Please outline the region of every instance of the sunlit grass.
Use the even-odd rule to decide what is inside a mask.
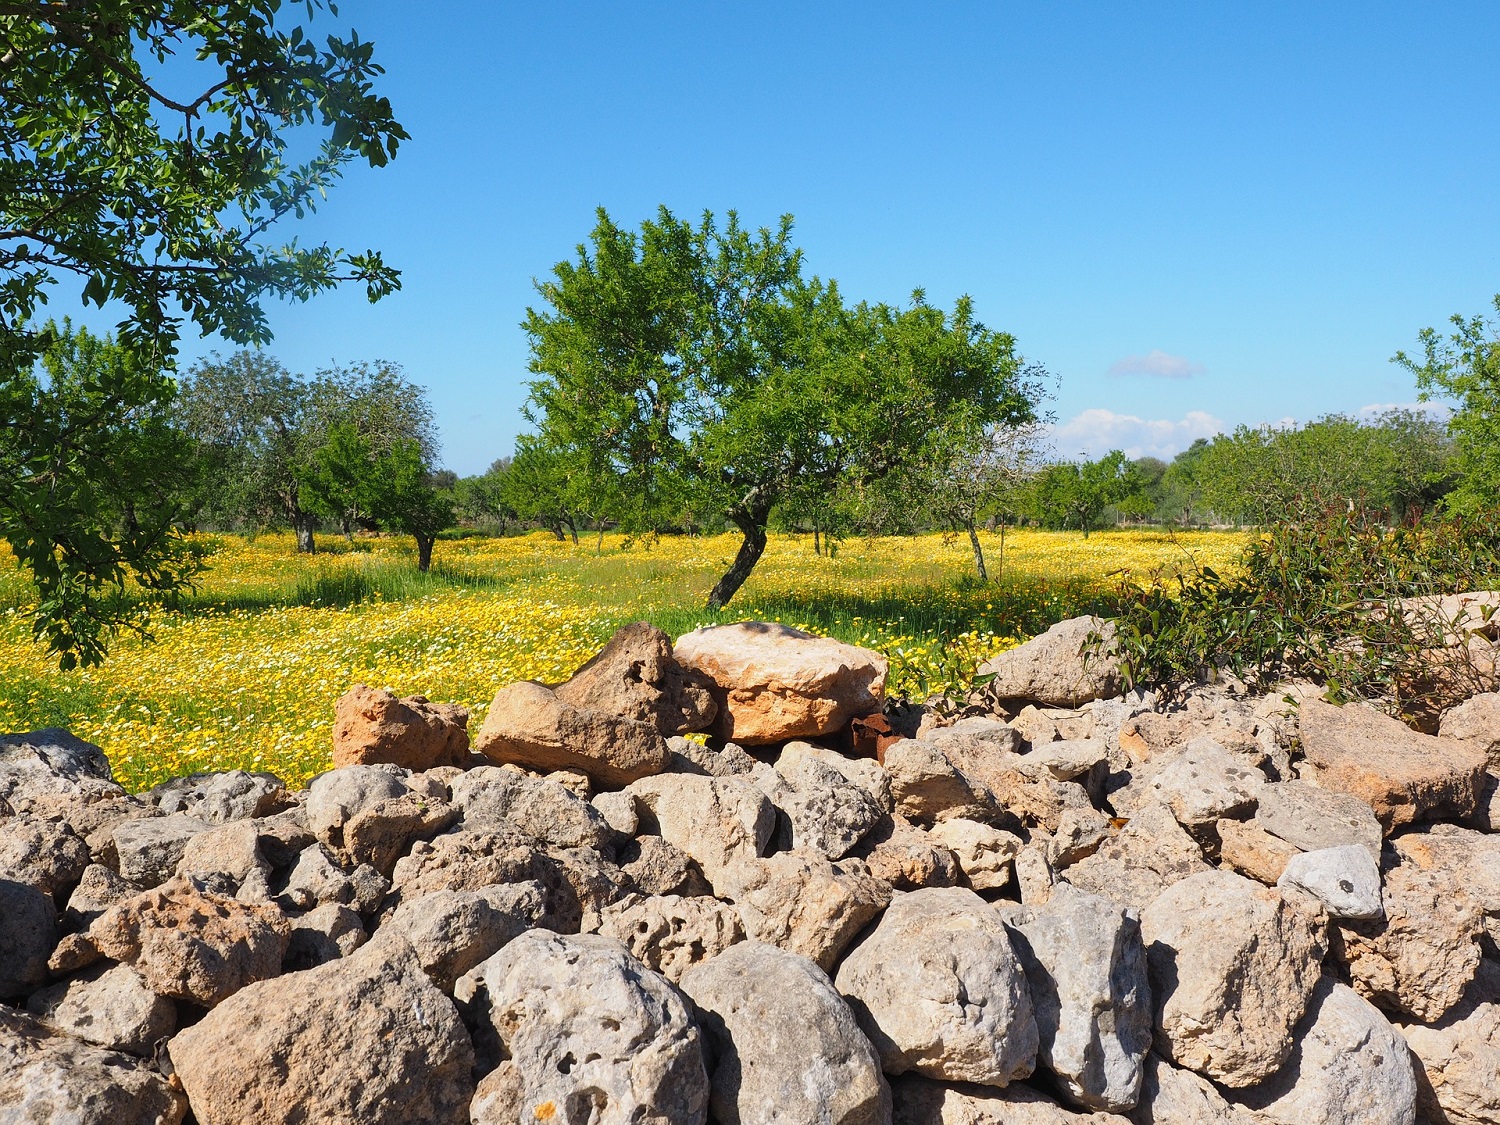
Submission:
[[[963,688],[981,660],[1062,618],[1095,609],[1119,574],[1198,561],[1221,567],[1236,555],[1244,538],[1224,533],[1109,532],[1084,538],[1070,533],[1010,532],[999,581],[977,583],[967,542],[939,536],[844,540],[832,556],[814,554],[810,537],[773,536],[767,555],[727,611],[711,615],[700,607],[739,544],[736,536],[629,541],[616,534],[574,545],[542,534],[506,539],[468,539],[439,543],[432,573],[418,573],[409,539],[320,539],[317,557],[297,556],[290,535],[212,537],[209,568],[178,610],[159,616],[151,643],[120,636],[104,667],[60,674],[29,639],[28,586],[10,566],[0,572],[0,730],[62,725],[106,748],[121,782],[137,790],[178,774],[211,769],[269,769],[297,786],[328,766],[333,701],[355,682],[467,704],[476,728],[497,686],[519,679],[562,681],[627,620],[650,619],[675,636],[699,624],[748,619],[775,620],[878,649],[892,661],[891,690],[916,697]],[[1000,570],[999,536],[983,535],[992,575]]]

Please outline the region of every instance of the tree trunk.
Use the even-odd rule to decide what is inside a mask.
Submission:
[[[418,549],[418,568],[420,572],[426,572],[430,569],[432,554],[435,542],[435,536],[417,534],[415,537]]]
[[[815,522],[814,527],[814,542],[815,556],[821,556],[820,531],[819,527]]]
[[[766,522],[764,516],[758,519],[751,515],[731,518],[743,533],[744,538],[734,561],[715,586],[710,594],[707,604],[707,609],[716,610],[723,608],[746,581],[767,546]]]
[[[981,543],[977,534],[975,523],[972,519],[966,519],[965,524],[973,552],[977,573],[981,582],[987,583],[989,579]]]
[[[577,523],[573,516],[566,517],[567,526],[571,536],[572,543],[575,547],[579,545],[579,539]]]
[[[557,521],[548,525],[548,529],[553,533],[557,541],[565,541],[566,537],[564,534],[562,520]]]
[[[341,530],[346,542],[352,542],[353,536],[353,527],[352,522],[347,514],[341,518]]]
[[[297,547],[298,553],[316,554],[314,535],[315,520],[311,515],[305,512],[297,511],[293,521],[296,534]]]
[[[998,522],[998,528],[1000,540],[1000,544],[997,562],[997,583],[1003,579],[1003,572],[1005,557],[1005,541],[1006,525],[1003,520],[997,520],[991,522]]]
[[[604,522],[602,517],[596,521],[597,527],[596,552],[596,557],[602,556],[602,547],[604,536]]]

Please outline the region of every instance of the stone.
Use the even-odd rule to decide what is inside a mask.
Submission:
[[[752,773],[760,763],[741,747],[733,743],[726,743],[715,750],[698,741],[675,736],[667,740],[670,754],[666,773],[686,773],[706,776],[725,777]]]
[[[407,771],[392,765],[360,765],[331,770],[313,779],[308,788],[305,807],[307,825],[315,838],[336,854],[344,852],[344,827],[354,816],[383,802],[408,795],[411,791],[405,781]]]
[[[596,794],[589,802],[596,812],[600,815],[611,830],[621,837],[634,838],[639,831],[639,812],[634,795],[627,790]]]
[[[365,943],[368,936],[359,915],[347,906],[335,903],[326,903],[292,920],[292,927],[282,966],[283,974],[312,968],[349,955]]]
[[[645,898],[637,896],[610,907],[603,912],[600,933],[619,941],[636,958],[674,983],[691,967],[714,956],[745,938],[744,928],[736,908],[718,902],[710,897],[686,897],[669,895]]]
[[[451,994],[458,978],[494,954],[533,925],[543,912],[542,888],[534,883],[525,885],[531,893],[506,903],[483,891],[441,891],[419,897],[405,899],[381,927],[380,934],[399,933],[410,944],[424,970],[442,992]],[[514,886],[505,889],[514,892]]]
[[[898,814],[893,817],[889,829],[877,829],[865,842],[865,862],[871,874],[897,890],[909,891],[927,887],[958,885],[961,875],[958,858],[953,851],[926,831],[911,824]]]
[[[1013,861],[1023,845],[1021,840],[1013,834],[976,821],[955,818],[938,822],[927,833],[932,839],[953,853],[965,881],[975,891],[998,890],[1010,885]]]
[[[362,1125],[468,1125],[474,1055],[469,1036],[451,1001],[431,983],[410,947],[393,939],[371,942],[351,956],[245,988],[172,1039],[167,1050],[200,1125],[358,1122]]]
[[[1038,1063],[1052,1073],[1068,1102],[1091,1109],[1126,1111],[1137,1105],[1144,1059],[1152,1043],[1152,1009],[1146,956],[1138,916],[1112,901],[1063,884],[1055,888],[1045,904],[1026,911],[1028,920],[1012,929],[1013,946],[1027,977],[1039,1034]]]
[[[159,885],[174,876],[188,842],[193,836],[209,830],[210,825],[206,822],[180,813],[162,817],[128,820],[116,826],[112,832],[113,847],[118,860],[117,871],[123,878],[146,887]]]
[[[683,774],[649,778],[630,786],[642,809],[644,830],[660,835],[695,860],[711,881],[723,867],[738,860],[756,858],[766,851],[776,824],[775,809],[763,792],[751,781],[737,777],[713,778]]]
[[[1417,1067],[1419,1112],[1421,1121],[1454,1125],[1493,1125],[1500,1117],[1500,1032],[1500,963],[1486,960],[1461,1002],[1432,1025],[1410,1024],[1401,1029]]]
[[[720,869],[713,877],[714,895],[735,906],[747,936],[754,941],[772,944],[805,957],[830,972],[854,937],[892,901],[889,885],[870,875],[859,861],[832,862],[815,853],[784,852],[762,859],[747,859]]]
[[[854,718],[881,711],[888,666],[885,658],[876,652],[774,623],[745,622],[699,628],[680,637],[673,652],[680,665],[706,678],[719,711],[710,729],[716,738],[749,746],[834,734]]]
[[[413,792],[381,801],[354,814],[343,826],[343,853],[353,865],[367,864],[383,874],[388,873],[416,839],[427,839],[450,826],[458,817],[458,810],[447,802],[431,799]]]
[[[1306,767],[1313,769],[1318,785],[1366,800],[1386,831],[1428,819],[1463,819],[1476,811],[1487,762],[1485,754],[1470,743],[1421,734],[1368,706],[1355,704],[1339,708],[1316,699],[1304,702],[1299,712],[1299,727]]]
[[[738,944],[686,972],[680,985],[693,1004],[715,1063],[710,1075],[710,1114],[717,1125],[771,1125],[775,1122],[817,1122],[821,1125],[885,1125],[891,1117],[890,1093],[874,1050],[825,973],[811,961],[771,945],[751,941]]]
[[[1132,1118],[1136,1125],[1261,1125],[1252,1113],[1226,1100],[1216,1086],[1195,1072],[1175,1067],[1152,1051],[1145,1059],[1140,1099]]]
[[[454,781],[452,788],[453,801],[462,811],[463,826],[466,830],[481,832],[502,829],[508,824],[539,841],[552,846],[566,848],[584,847],[603,849],[611,838],[611,830],[606,820],[592,805],[557,782],[530,777],[510,768],[476,767]]]
[[[1331,918],[1374,919],[1382,916],[1381,879],[1379,868],[1366,849],[1358,844],[1301,853],[1291,858],[1276,883],[1277,887],[1294,889],[1310,895],[1322,903]]]
[[[1444,712],[1440,719],[1439,736],[1467,742],[1486,755],[1489,770],[1500,773],[1500,692],[1486,692],[1474,696]]]
[[[909,1073],[893,1082],[894,1125],[1129,1125],[1128,1119],[1112,1113],[1098,1112],[1078,1113],[1063,1107],[1041,1092],[1025,1085],[1014,1084],[1001,1089],[966,1084],[954,1085],[940,1083]]]
[[[43,795],[58,795],[86,800],[124,795],[124,790],[114,783],[111,768],[103,749],[61,728],[46,728],[26,733],[0,735],[0,795],[18,812],[30,811],[30,803]]]
[[[1149,786],[1185,828],[1200,829],[1217,821],[1255,808],[1260,790],[1267,784],[1264,774],[1241,764],[1211,737],[1203,736],[1191,741],[1150,775]]]
[[[905,739],[891,745],[886,751],[884,767],[889,776],[896,811],[909,820],[929,824],[943,817],[965,817],[970,819],[989,820],[995,815],[994,798],[984,786],[975,783],[957,768],[936,745],[915,739]]]
[[[1039,1041],[1027,984],[1000,916],[972,891],[961,888],[933,888],[897,895],[872,931],[846,956],[834,980],[879,1055],[883,1071],[891,1076],[913,1071],[933,1078],[1002,1086],[1033,1073]]]
[[[201,880],[217,875],[223,875],[236,890],[256,872],[263,877],[270,875],[271,868],[259,848],[259,835],[252,821],[230,821],[211,828],[188,839],[176,869],[176,874],[195,876]]]
[[[456,996],[475,1031],[480,1069],[488,1070],[473,1119],[479,1125],[507,1125],[519,1121],[555,1121],[578,1125],[601,1121],[701,1124],[705,1121],[709,1094],[700,1033],[683,998],[661,975],[637,962],[619,942],[597,935],[565,936],[534,930],[520,936],[459,980]]]
[[[0,877],[0,1000],[11,999],[26,995],[44,983],[48,976],[48,960],[58,942],[55,906],[51,896],[33,885]]]
[[[265,817],[283,811],[291,802],[282,780],[269,772],[230,771],[194,774],[170,779],[145,794],[165,815],[181,813],[210,824],[222,824],[236,820]]]
[[[1039,905],[1048,901],[1056,883],[1053,872],[1048,863],[1044,847],[1033,844],[1023,847],[1014,862],[1017,887],[1024,905]]]
[[[466,766],[469,747],[467,708],[452,704],[434,704],[421,695],[398,698],[390,691],[357,684],[335,702],[332,758],[335,768],[357,765],[391,764],[419,772],[439,766]]]
[[[292,927],[278,908],[268,904],[246,904],[225,896],[199,890],[190,881],[179,877],[111,908],[90,924],[86,939],[105,957],[134,966],[152,992],[212,1007],[249,984],[279,975]]]
[[[1301,779],[1270,784],[1260,790],[1253,824],[1305,852],[1352,844],[1363,846],[1378,860],[1381,853],[1383,830],[1368,802],[1359,797],[1319,787]]]
[[[1227,820],[1217,822],[1216,831],[1220,841],[1220,861],[1242,874],[1268,885],[1274,885],[1280,877],[1293,857],[1302,853],[1297,847],[1266,831],[1258,821]],[[1378,831],[1378,825],[1370,814],[1371,821]]]
[[[659,836],[647,834],[638,837],[621,849],[619,857],[623,870],[637,890],[646,895],[704,896],[712,894],[712,889],[698,864],[685,853]]]
[[[29,1015],[0,1007],[0,1121],[16,1125],[51,1123],[71,1125],[180,1125],[187,1110],[187,1101],[163,1076],[148,1069],[144,1061],[60,1034]]]
[[[100,864],[90,864],[83,872],[78,884],[69,896],[64,918],[66,928],[73,930],[82,930],[106,909],[139,893],[144,889],[123,879],[112,870]]]
[[[349,906],[362,916],[369,916],[378,908],[391,886],[390,881],[368,864],[358,865],[349,873],[339,867],[333,855],[322,844],[313,844],[300,854],[276,900],[289,910],[307,910],[330,904]]]
[[[1407,833],[1393,841],[1393,846],[1402,863],[1427,871],[1440,871],[1448,876],[1479,906],[1488,954],[1495,957],[1500,949],[1500,835],[1476,831],[1449,824],[1437,824],[1422,832]]]
[[[1303,1015],[1318,979],[1326,946],[1320,919],[1301,910],[1274,891],[1227,871],[1217,870],[1190,876],[1166,889],[1142,914],[1141,929],[1147,948],[1154,1005],[1157,1049],[1174,1062],[1199,1072],[1224,1085],[1240,1089],[1263,1081],[1281,1067],[1293,1051],[1292,1030]]]
[[[474,744],[474,749],[496,765],[512,764],[543,772],[566,769],[581,771],[602,786],[619,787],[663,772],[669,763],[670,751],[660,732],[648,723],[569,705],[540,683],[520,682],[499,689]]]
[[[665,736],[708,729],[718,710],[707,683],[700,676],[686,672],[674,657],[671,639],[662,630],[646,622],[635,622],[618,629],[602,650],[554,690],[559,700],[573,707],[618,716],[651,725]]]
[[[847,856],[887,815],[869,792],[801,743],[793,742],[784,749],[773,770],[766,769],[758,776],[764,792],[788,819],[789,832],[788,847],[815,851],[834,861]]]
[[[172,1001],[151,991],[137,972],[127,965],[115,965],[92,970],[79,977],[53,985],[35,993],[27,1000],[27,1010],[54,1029],[96,1045],[142,1057],[150,1057],[157,1041],[172,1034],[176,1026],[176,1009]]]
[[[256,818],[255,824],[259,846],[264,856],[274,869],[283,870],[293,866],[302,852],[315,842],[316,838],[307,821],[305,810],[300,804],[268,817]]]
[[[997,699],[1021,699],[1057,707],[1074,708],[1092,700],[1118,695],[1123,687],[1117,655],[1113,653],[1114,623],[1098,617],[1087,616],[1060,621],[1041,634],[982,663],[976,671],[976,677],[991,676],[985,690]],[[1090,637],[1100,637],[1101,651],[1090,651]]]
[[[1110,819],[1091,807],[1065,809],[1059,816],[1056,830],[1046,842],[1046,860],[1055,869],[1059,871],[1095,853],[1111,835]]]
[[[79,881],[90,862],[90,849],[67,822],[48,820],[29,814],[0,819],[0,871],[8,878],[34,886],[57,899],[62,899]]]
[[[1025,774],[1036,779],[1049,778],[1061,781],[1070,781],[1081,777],[1105,763],[1108,758],[1108,748],[1103,742],[1090,739],[1060,739],[1036,747],[1019,758],[1015,766]]]
[[[548,859],[518,832],[513,829],[509,832],[481,833],[458,831],[438,836],[431,841],[418,841],[393,869],[386,909],[393,909],[406,899],[446,890],[478,890],[495,885],[521,882],[535,878]]]
[[[1168,810],[1156,805],[1149,805],[1130,818],[1117,835],[1103,843],[1093,854],[1070,866],[1061,874],[1065,880],[1077,888],[1112,899],[1120,904],[1143,910],[1165,890],[1184,879],[1209,871],[1201,850]]]

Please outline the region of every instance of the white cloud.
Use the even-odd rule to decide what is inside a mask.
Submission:
[[[1052,428],[1052,435],[1058,454],[1064,458],[1085,457],[1097,458],[1114,449],[1122,449],[1129,458],[1152,456],[1169,460],[1199,437],[1210,438],[1224,429],[1223,421],[1204,411],[1190,411],[1180,420],[1160,419],[1150,420],[1093,407]]]
[[[1182,379],[1202,374],[1206,371],[1204,365],[1181,356],[1173,355],[1156,349],[1142,356],[1128,356],[1114,362],[1108,369],[1111,376],[1139,375],[1163,378]]]
[[[1427,413],[1440,422],[1445,421],[1452,415],[1452,409],[1449,405],[1439,402],[1406,402],[1404,403],[1376,403],[1363,406],[1356,413],[1356,417],[1362,421],[1372,421],[1381,414],[1393,410],[1407,410]]]

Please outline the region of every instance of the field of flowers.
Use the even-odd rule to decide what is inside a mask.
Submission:
[[[967,540],[938,536],[845,540],[830,554],[815,554],[809,537],[774,536],[765,558],[727,611],[713,616],[700,607],[737,547],[737,536],[630,541],[616,534],[574,545],[545,535],[441,542],[430,575],[416,572],[409,539],[320,539],[317,557],[296,556],[290,536],[211,537],[208,565],[192,598],[152,623],[153,641],[120,636],[104,666],[63,674],[30,641],[25,585],[12,570],[0,581],[0,731],[62,725],[107,749],[120,782],[136,790],[182,773],[231,768],[272,770],[296,786],[329,766],[332,702],[357,681],[468,705],[476,728],[495,689],[516,679],[563,680],[623,622],[647,618],[675,636],[699,624],[750,618],[775,620],[878,649],[892,660],[891,691],[918,697],[961,690],[981,660],[1065,617],[1096,608],[1105,590],[1154,568],[1229,564],[1244,541],[1238,534],[1123,531],[1093,534],[1010,532],[999,580],[977,583]],[[999,536],[985,534],[992,577],[1001,559]]]

